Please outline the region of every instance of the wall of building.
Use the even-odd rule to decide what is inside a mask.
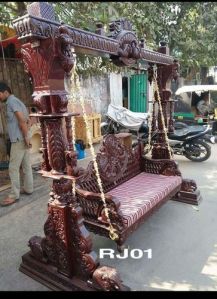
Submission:
[[[0,81],[4,81],[10,86],[13,93],[16,96],[24,102],[27,107],[32,106],[32,92],[33,92],[29,77],[25,71],[24,70],[24,65],[20,59],[15,59],[11,58],[5,59],[0,58]]]
[[[81,92],[80,92],[84,99],[87,112],[89,113],[92,112],[99,113],[103,116],[107,112],[109,103],[112,103],[116,105],[122,105],[123,100],[122,97],[122,78],[121,74],[117,74],[111,73],[113,74],[109,74],[98,76],[81,77],[80,80]],[[76,104],[72,105],[72,101],[70,99],[68,106],[69,111],[74,111],[82,114],[82,110],[79,104],[79,98],[77,98]]]

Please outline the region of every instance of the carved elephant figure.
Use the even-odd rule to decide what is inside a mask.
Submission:
[[[181,190],[182,191],[191,192],[195,192],[193,191],[197,190],[197,186],[196,182],[192,179],[184,179],[182,183]]]
[[[124,290],[124,288],[122,284],[122,282],[118,274],[116,269],[111,267],[103,266],[96,269],[93,274],[93,279],[94,283],[95,283],[105,291],[120,291]]]

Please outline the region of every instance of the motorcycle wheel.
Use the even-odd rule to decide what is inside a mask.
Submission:
[[[110,134],[114,134],[118,133],[118,127],[114,122],[110,121],[107,124],[106,122],[101,125],[101,135],[104,136]]]
[[[211,147],[205,142],[201,140],[196,140],[189,143],[188,142],[185,146],[185,149],[184,156],[190,160],[194,162],[201,162],[205,161],[210,157],[211,153]]]

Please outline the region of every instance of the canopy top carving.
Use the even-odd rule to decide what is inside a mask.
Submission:
[[[132,30],[132,25],[128,20],[120,19],[109,24],[109,32],[108,36],[105,36],[99,25],[95,33],[72,27],[65,24],[64,25],[67,29],[67,33],[70,40],[70,45],[74,47],[75,51],[94,55],[109,55],[115,64],[119,66],[129,66],[135,63],[139,59],[143,59],[148,62],[168,65],[173,64],[174,59],[171,56],[145,48],[143,43],[140,43],[136,35]],[[13,23],[15,29],[18,37],[22,41],[29,41],[34,42],[42,40],[50,39],[54,40],[60,36],[61,32],[58,27],[63,26],[63,24],[59,22],[54,12],[52,5],[44,2],[34,2],[28,6],[27,14],[15,20]]]

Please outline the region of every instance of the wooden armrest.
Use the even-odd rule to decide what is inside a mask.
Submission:
[[[105,213],[105,209],[103,205],[103,202],[101,198],[100,193],[96,193],[78,188],[77,187],[76,191],[78,195],[87,200],[86,206],[82,205],[83,210],[85,207],[85,213],[89,215],[89,217],[94,219],[98,221],[103,224],[108,225],[108,221],[106,216]],[[114,226],[115,223],[115,227],[120,227],[118,228],[123,229],[124,226],[122,218],[122,214],[120,210],[119,209],[121,202],[119,199],[108,194],[105,194],[105,197],[108,209],[110,210],[110,219]],[[93,210],[92,208],[92,204],[91,202],[93,199],[95,203],[97,203],[98,208]]]
[[[103,204],[100,193],[97,193],[85,190],[78,188],[76,188],[76,192],[81,196],[88,200],[89,199],[93,199],[101,201]],[[115,204],[116,208],[119,208],[121,203],[121,202],[118,198],[111,196],[113,195],[105,194],[106,203],[108,203],[110,202]]]

